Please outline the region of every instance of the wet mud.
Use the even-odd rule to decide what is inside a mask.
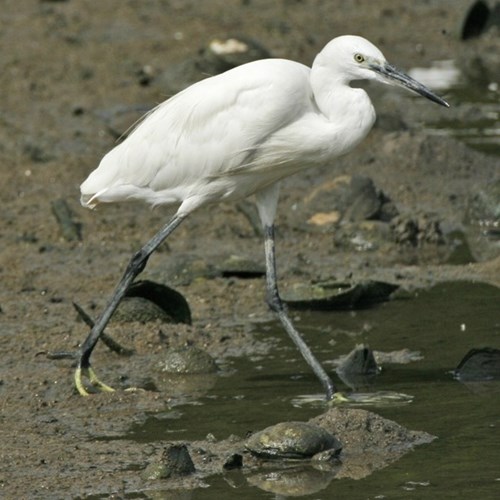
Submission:
[[[78,186],[115,142],[142,113],[186,85],[207,75],[213,62],[205,56],[210,41],[235,36],[251,38],[272,55],[309,63],[326,42],[339,34],[361,34],[379,46],[391,63],[407,70],[461,57],[470,86],[485,95],[492,91],[500,51],[496,27],[463,42],[459,30],[470,2],[457,2],[458,7],[439,1],[416,3],[399,2],[241,1],[48,1],[18,2],[6,0],[0,14],[1,65],[0,158],[2,221],[0,231],[1,435],[0,496],[7,498],[69,498],[113,495],[117,498],[146,491],[205,487],[205,477],[221,473],[229,455],[239,454],[244,437],[224,436],[225,423],[214,418],[214,433],[223,441],[186,442],[198,473],[160,486],[140,473],[161,454],[167,442],[143,443],[124,438],[131,428],[189,395],[191,402],[217,384],[217,374],[201,375],[193,388],[172,381],[160,368],[169,350],[193,346],[206,352],[222,366],[225,359],[267,355],[273,343],[254,333],[274,319],[264,302],[263,243],[251,200],[232,205],[211,206],[190,217],[151,259],[141,278],[175,288],[189,303],[191,322],[172,323],[161,316],[140,320],[130,311],[113,320],[106,332],[134,352],[130,357],[119,356],[100,344],[92,359],[101,377],[118,391],[81,398],[74,389],[72,360],[48,360],[46,352],[76,350],[89,330],[71,304],[76,301],[92,319],[99,314],[132,253],[164,224],[173,211],[136,204],[109,205],[92,212],[79,207]],[[491,105],[470,104],[457,93],[443,91],[452,107],[448,110],[391,88],[368,86],[379,117],[373,132],[355,152],[331,165],[284,180],[277,221],[278,270],[284,296],[305,284],[383,282],[405,290],[423,289],[447,281],[483,282],[500,287],[500,249],[498,239],[498,156],[470,146],[452,134],[434,134],[428,130],[439,121],[462,122],[491,114]],[[360,477],[374,470],[346,453],[344,468],[324,473],[318,468],[318,482],[343,474]],[[402,446],[388,446],[383,465],[398,458],[407,445],[425,442],[412,435]],[[250,470],[259,483],[258,468],[253,462]],[[329,414],[325,408],[318,410],[318,421]],[[404,434],[390,426],[387,436]],[[125,392],[131,386],[147,390]],[[206,456],[213,456],[211,469]]]

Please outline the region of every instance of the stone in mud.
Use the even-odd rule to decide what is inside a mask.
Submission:
[[[399,244],[408,246],[419,247],[425,244],[443,244],[445,241],[441,227],[440,221],[434,215],[428,214],[424,214],[412,215],[400,215],[394,218],[391,222],[391,227],[395,241]]]
[[[122,322],[132,322],[136,321],[144,324],[153,321],[159,320],[163,322],[170,323],[172,322],[172,318],[160,307],[149,300],[142,297],[124,297],[119,306],[113,315],[113,321]]]
[[[147,280],[142,280],[134,283],[127,292],[126,295],[113,315],[113,320],[117,321],[126,322],[138,321],[142,323],[158,320],[168,323],[180,323],[191,324],[191,314],[189,306],[184,296],[172,288],[162,284]]]
[[[383,458],[380,465],[390,463],[415,446],[433,441],[436,437],[424,432],[409,430],[395,422],[384,418],[379,415],[365,410],[346,407],[337,407],[330,410],[310,420],[309,422],[322,428],[328,432],[339,436],[344,444],[344,450],[349,457],[356,456],[362,457],[366,453],[377,455]]]
[[[305,199],[306,210],[310,214],[309,224],[322,225],[329,223],[335,223],[339,221],[359,221],[376,219],[386,221],[393,217],[397,212],[387,196],[378,189],[369,177],[344,175],[324,183],[317,188]],[[330,214],[330,217],[318,217],[318,214]]]
[[[206,352],[194,346],[186,346],[181,348],[171,349],[165,354],[164,360],[160,363],[160,368],[162,372],[174,374],[198,374],[202,373],[209,374],[214,374],[217,370],[217,365],[211,356]]]
[[[165,448],[159,461],[149,464],[143,472],[142,476],[144,480],[169,479],[170,478],[186,476],[195,472],[195,467],[185,444],[173,443],[169,443]]]

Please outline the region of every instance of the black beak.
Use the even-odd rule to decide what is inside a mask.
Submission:
[[[409,89],[423,96],[436,103],[449,108],[449,105],[446,101],[435,94],[425,86],[406,74],[400,71],[390,64],[386,63],[382,65],[374,64],[370,65],[370,68],[381,75],[388,83],[392,83]]]

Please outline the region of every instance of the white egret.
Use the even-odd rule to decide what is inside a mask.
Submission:
[[[110,300],[78,352],[78,365],[75,377],[76,386],[82,395],[88,394],[82,377],[100,391],[114,390],[100,381],[91,367],[90,356],[105,327],[133,280],[144,268],[150,255],[191,212],[208,203],[237,200],[254,194],[265,235],[267,301],[322,384],[328,400],[336,391],[335,386],[293,325],[279,296],[276,276],[274,226],[280,180],[304,169],[327,164],[339,156],[350,152],[368,133],[375,121],[375,111],[366,91],[349,86],[353,80],[374,80],[403,86],[443,106],[449,105],[420,83],[389,65],[380,50],[365,39],[357,36],[342,36],[331,40],[316,57],[311,68],[299,63],[282,59],[268,59],[252,62],[198,82],[161,104],[148,114],[126,139],[109,152],[81,186],[81,203],[90,209],[101,203],[129,200],[142,200],[154,205],[174,204],[179,206],[172,219],[132,257]]]

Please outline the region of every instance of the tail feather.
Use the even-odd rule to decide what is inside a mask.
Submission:
[[[104,188],[104,189],[96,193],[92,194],[86,194],[82,193],[80,199],[80,201],[81,205],[85,207],[90,209],[94,209],[99,203],[99,196],[100,196],[105,193],[104,192],[108,190],[108,188]]]

